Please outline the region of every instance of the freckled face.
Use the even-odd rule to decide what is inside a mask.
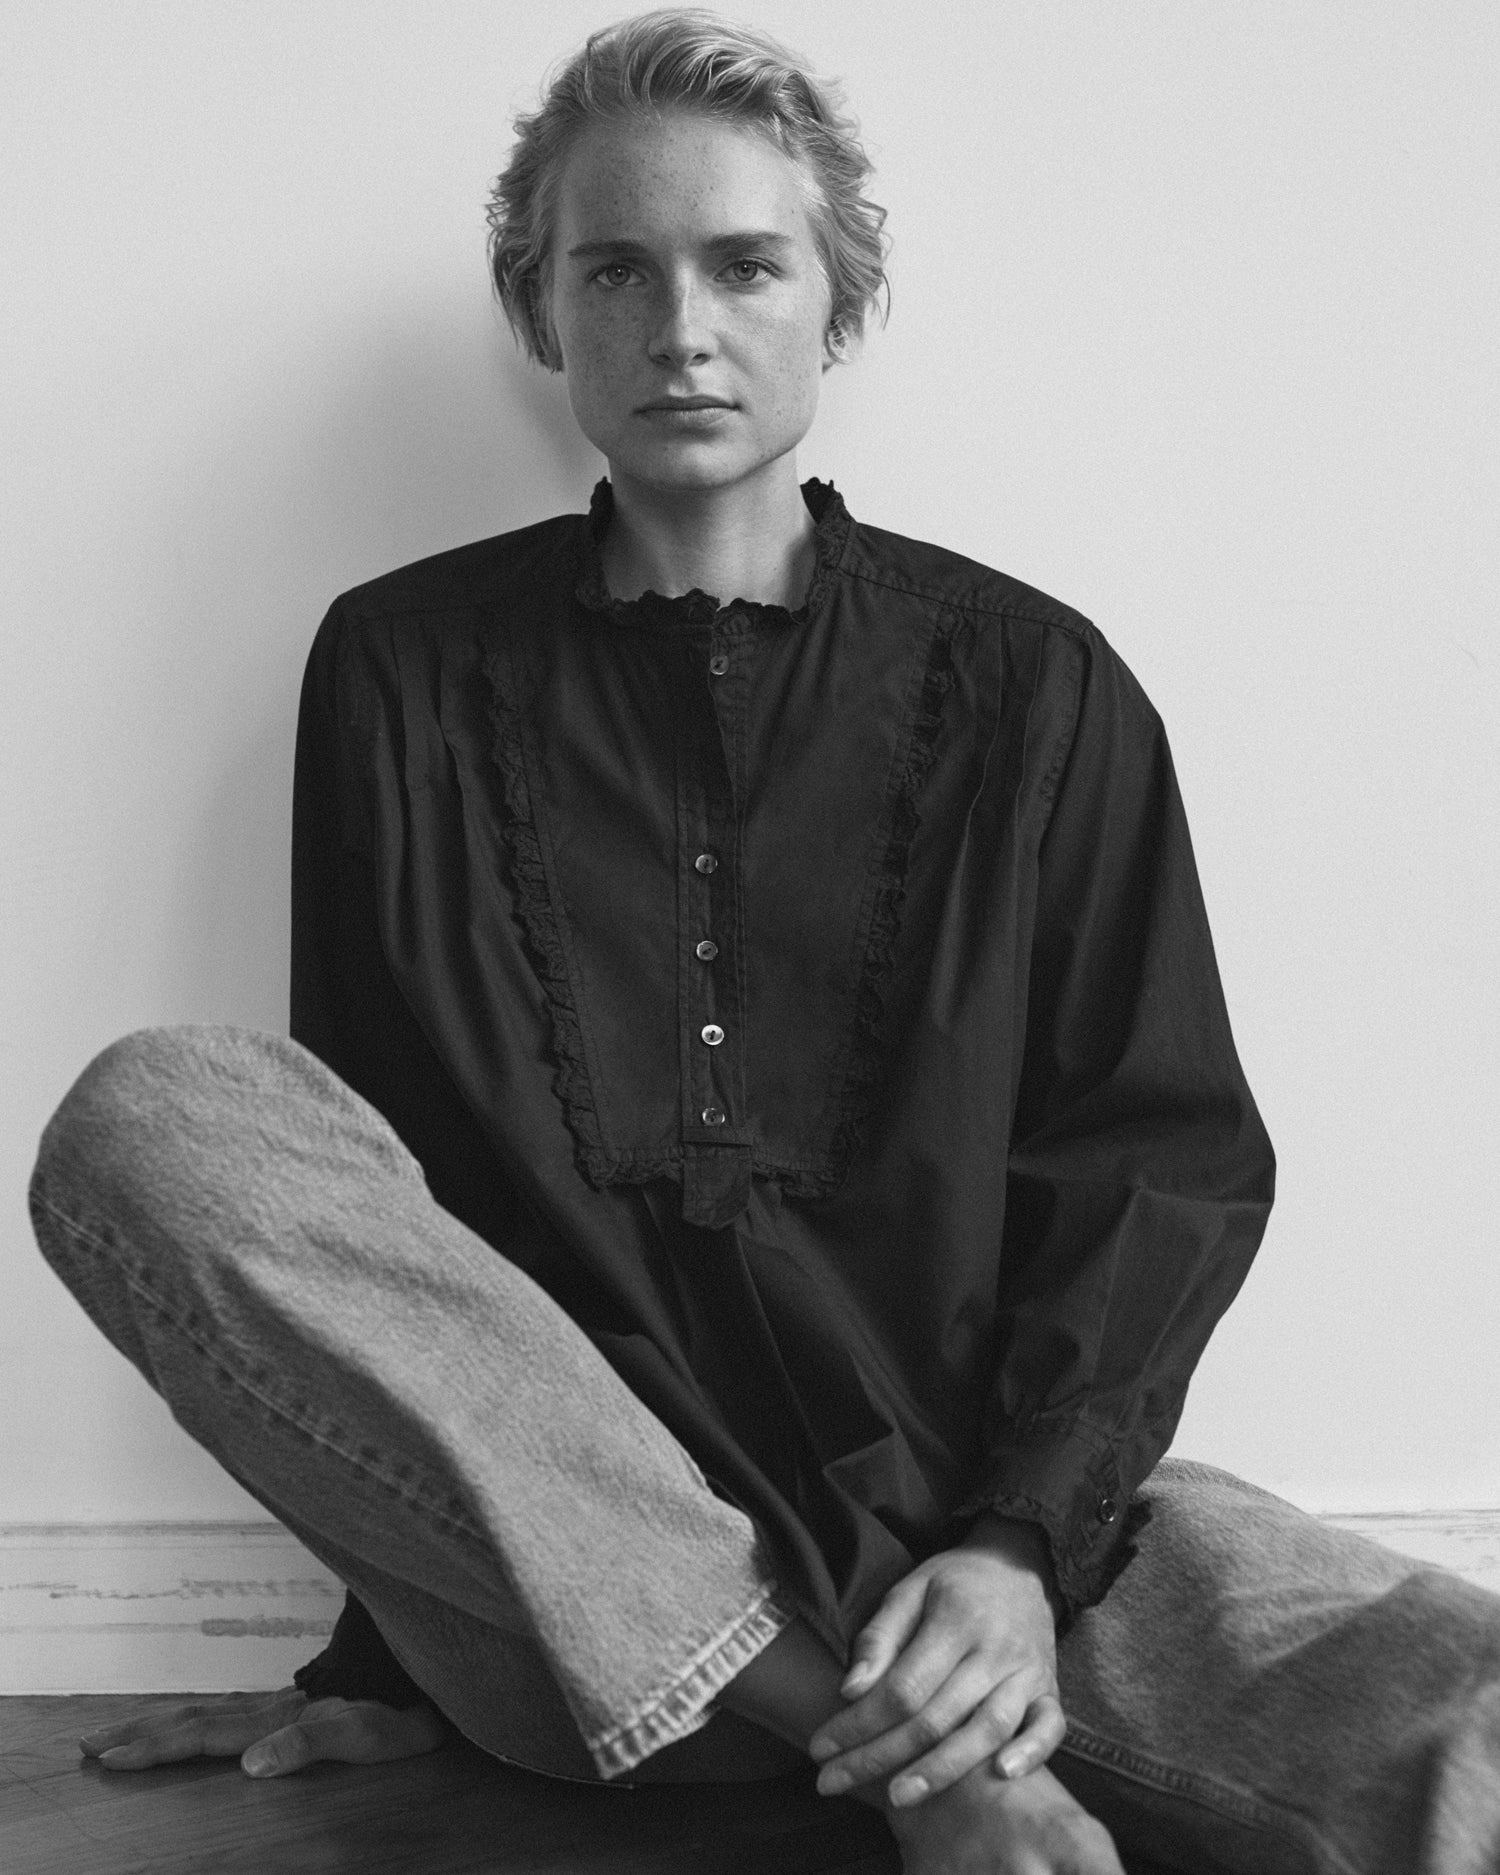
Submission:
[[[574,415],[584,433],[609,460],[612,477],[663,490],[727,487],[779,472],[796,474],[792,455],[816,413],[830,305],[797,169],[775,146],[750,130],[702,117],[676,113],[665,118],[595,123],[578,139],[563,172],[552,266],[552,312]]]

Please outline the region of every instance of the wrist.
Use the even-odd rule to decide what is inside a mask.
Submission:
[[[1034,1576],[1040,1584],[1056,1623],[1064,1613],[1064,1603],[1058,1589],[1049,1540],[1038,1523],[984,1511],[974,1521],[959,1547],[981,1551]]]

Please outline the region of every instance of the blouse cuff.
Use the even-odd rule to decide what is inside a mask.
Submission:
[[[1064,1626],[1081,1610],[1099,1601],[1135,1551],[1129,1540],[1143,1519],[1135,1513],[1129,1516],[1115,1449],[1105,1435],[1080,1421],[1037,1421],[992,1451],[979,1488],[966,1499],[958,1514],[971,1518],[987,1512],[1040,1525],[1049,1542],[1058,1591],[1065,1604]]]
[[[311,1699],[337,1696],[349,1700],[371,1700],[400,1709],[413,1707],[426,1697],[394,1657],[368,1612],[352,1594],[348,1595],[327,1647],[314,1659],[296,1671],[293,1683]]]

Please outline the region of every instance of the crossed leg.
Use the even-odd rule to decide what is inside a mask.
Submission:
[[[143,1032],[115,1044],[85,1070],[44,1135],[32,1191],[33,1221],[44,1253],[100,1328],[162,1395],[181,1424],[360,1596],[409,1675],[474,1743],[535,1767],[583,1777],[620,1775],[706,1723],[711,1701],[785,1626],[750,1520],[713,1494],[688,1454],[541,1289],[430,1198],[419,1167],[381,1117],[304,1049],[257,1032],[206,1028]]]
[[[32,1192],[42,1250],[96,1322],[167,1400],[178,1420],[353,1589],[414,1681],[469,1738],[497,1755],[568,1777],[727,1774],[693,1752],[717,1697],[785,1647],[789,1626],[748,1518],[714,1496],[689,1456],[535,1283],[431,1200],[418,1166],[378,1114],[294,1043],[247,1031],[191,1028],[126,1037],[85,1070],[45,1135]],[[1145,1489],[1152,1511],[1135,1562],[1065,1638],[1058,1657],[1071,1735],[1052,1765],[1064,1784],[1130,1848],[1193,1874],[1475,1875],[1500,1868],[1500,1599],[1327,1528],[1225,1474],[1166,1461]],[[761,1732],[724,1715],[712,1726],[745,1775],[787,1762]]]

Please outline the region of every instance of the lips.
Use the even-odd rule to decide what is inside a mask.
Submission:
[[[707,410],[725,410],[734,408],[729,401],[706,396],[691,396],[682,398],[670,397],[658,398],[640,407],[641,413],[698,411]]]

